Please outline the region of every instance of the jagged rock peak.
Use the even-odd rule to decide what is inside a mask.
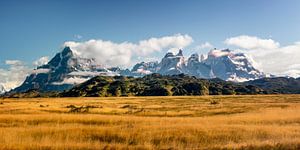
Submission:
[[[64,48],[62,51],[63,54],[72,53],[72,51],[70,47],[67,46],[65,47]]]
[[[177,55],[175,56],[183,56],[183,53],[182,49],[179,49],[179,51]]]
[[[74,54],[70,47],[64,47],[64,49],[59,53],[58,54],[62,57],[74,57]]]
[[[188,60],[189,61],[193,61],[191,60],[199,62],[199,55],[197,53],[193,53],[195,54],[192,54]]]
[[[171,52],[169,52],[165,54],[167,55],[163,56],[165,57],[163,58],[174,57],[174,54]]]

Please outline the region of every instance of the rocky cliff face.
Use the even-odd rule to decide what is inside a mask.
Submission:
[[[201,59],[197,53],[193,54],[189,57],[186,62],[183,56],[182,51],[183,50],[179,50],[177,56],[170,52],[166,54],[159,64],[152,67],[151,70],[146,67],[143,68],[144,75],[151,73],[159,73],[165,75],[173,75],[182,73],[201,78],[219,78],[223,80],[233,81],[237,82],[241,82],[260,78],[265,77],[264,73],[260,72],[259,70],[254,67],[252,59],[248,56],[242,53],[235,53],[227,49],[223,50],[215,50],[210,51],[207,58],[201,55]]]
[[[173,75],[178,74],[185,73],[186,67],[184,57],[182,53],[182,50],[179,50],[178,54],[174,55],[174,54],[170,52],[166,54],[164,58],[161,61],[158,66],[158,70],[157,73],[159,73],[163,75]]]
[[[242,53],[235,53],[229,50],[230,49],[227,49],[223,50],[211,50],[208,55],[208,58],[202,62],[210,66],[211,66],[213,72],[215,76],[221,79],[226,80],[238,82],[241,82],[261,78],[265,76],[264,74],[254,67],[253,63],[254,63],[250,57]]]
[[[198,77],[203,78],[215,78],[215,76],[212,69],[210,65],[205,64],[203,61],[204,60],[203,58],[201,59],[202,61],[199,60],[199,56],[196,52],[195,54],[192,54],[188,60],[187,65],[187,74]]]

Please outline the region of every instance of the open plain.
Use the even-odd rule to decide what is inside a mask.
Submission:
[[[255,95],[253,96],[193,96],[171,97],[118,97],[90,98],[45,98],[11,99],[0,99],[0,149],[300,149],[300,95]]]

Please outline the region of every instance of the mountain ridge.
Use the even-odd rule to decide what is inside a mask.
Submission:
[[[47,64],[37,67],[25,80],[22,85],[12,90],[11,92],[25,92],[32,89],[48,92],[49,91],[62,91],[67,90],[78,84],[82,83],[96,76],[127,76],[142,77],[149,74],[156,73],[164,75],[172,75],[185,74],[201,78],[209,79],[214,78],[219,78],[223,80],[235,81],[236,82],[252,80],[264,77],[264,73],[255,68],[249,59],[243,53],[236,53],[228,49],[222,50],[213,49],[209,53],[207,59],[201,54],[201,59],[197,53],[193,54],[186,60],[183,54],[183,50],[180,49],[177,54],[169,52],[162,58],[160,62],[146,62],[136,63],[131,70],[127,69],[122,69],[119,67],[115,67],[107,68],[103,66],[106,64],[98,64],[94,58],[83,58],[74,54],[70,47],[65,47],[62,51],[56,54]]]
[[[205,59],[203,55],[201,55],[201,59],[197,53],[192,54],[186,61],[183,55],[183,51],[181,49],[176,55],[169,51],[162,59],[160,63],[156,63],[156,65],[149,69],[143,66],[138,69],[144,70],[141,72],[147,72],[143,75],[146,75],[152,73],[159,73],[163,75],[171,75],[184,73],[185,74],[191,75],[202,78],[220,78],[223,80],[227,80],[237,82],[241,82],[266,77],[264,73],[255,68],[253,61],[250,57],[242,53],[236,53],[228,49],[221,50],[213,49],[208,53],[208,57]],[[136,70],[137,66],[134,66],[135,70]]]

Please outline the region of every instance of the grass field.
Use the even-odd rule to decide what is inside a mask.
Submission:
[[[0,149],[300,149],[300,95],[267,95],[265,96],[214,96],[188,97],[131,97],[109,98],[45,98],[23,99],[0,99]]]

